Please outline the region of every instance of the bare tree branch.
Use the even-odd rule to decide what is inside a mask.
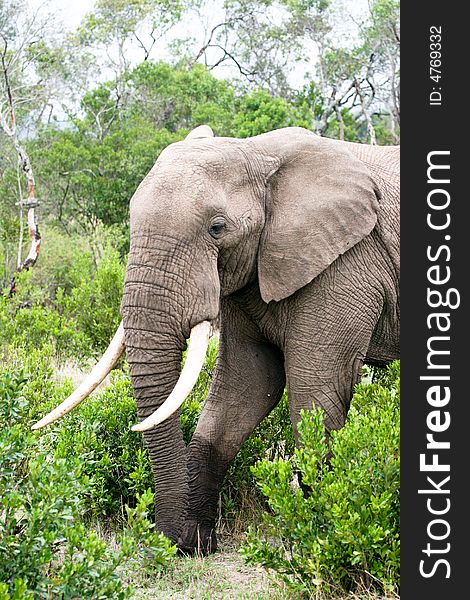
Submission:
[[[18,259],[17,274],[35,265],[38,257],[41,241],[37,220],[34,209],[38,204],[35,193],[35,181],[33,169],[29,156],[17,135],[16,118],[16,100],[13,95],[10,79],[10,74],[13,63],[7,60],[8,42],[4,35],[0,34],[3,41],[3,50],[0,56],[2,71],[3,87],[6,98],[2,105],[6,104],[7,116],[0,111],[0,125],[5,133],[10,139],[16,151],[19,163],[19,167],[25,175],[27,183],[27,200],[23,199],[20,184],[20,198],[18,203],[20,208],[20,243],[18,251]],[[24,208],[28,209],[27,216],[28,228],[31,241],[30,249],[25,260],[21,262],[21,255],[23,231],[22,221]],[[15,276],[11,280],[9,293],[11,297],[16,291],[16,280]]]
[[[334,109],[336,117],[339,127],[339,138],[340,140],[344,140],[345,132],[345,127],[343,117],[340,109],[338,104],[335,104]]]
[[[366,121],[367,125],[367,129],[371,146],[372,145],[376,145],[376,138],[375,129],[372,122],[371,116],[366,103],[364,94],[361,88],[361,84],[356,78],[353,83],[356,90],[357,95],[360,101],[362,112]]]

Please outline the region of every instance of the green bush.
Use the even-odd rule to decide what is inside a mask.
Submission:
[[[16,275],[17,291],[11,299],[6,288],[0,295],[0,336],[2,348],[21,347],[29,350],[41,348],[52,343],[56,359],[61,362],[73,359],[83,365],[91,358],[101,354],[108,345],[120,322],[120,304],[123,288],[125,265],[113,244],[122,245],[122,237],[118,231],[113,238],[109,228],[102,232],[102,241],[60,234],[52,228],[47,229],[50,245],[33,269]]]
[[[83,506],[90,518],[123,517],[125,504],[135,507],[138,495],[153,487],[153,478],[149,459],[142,435],[131,431],[131,426],[137,422],[136,406],[129,375],[122,370],[114,370],[111,374],[111,384],[88,398],[68,415],[51,426],[35,435],[38,447],[56,457],[80,461],[83,474],[89,478]],[[65,399],[74,390],[70,378],[59,384],[55,378],[56,354],[52,343],[45,343],[41,348],[11,346],[5,349],[0,364],[0,377],[7,377],[16,372],[24,373],[22,396],[25,400],[24,412],[32,422],[37,421]],[[192,393],[183,406],[181,413],[181,421],[185,440],[189,441],[196,425],[204,400],[217,352],[217,343],[214,339],[210,345],[206,365]]]
[[[123,516],[125,504],[135,507],[138,496],[154,485],[149,458],[141,434],[130,431],[137,420],[136,406],[129,375],[117,369],[111,373],[111,384],[87,399],[68,415],[38,435],[38,442],[44,450],[51,452],[58,458],[68,458],[80,460],[83,472],[89,479],[84,504],[89,515],[97,518]],[[37,420],[63,401],[74,390],[70,379],[61,384],[54,381],[54,348],[50,345],[39,350],[10,349],[5,366],[6,372],[22,368],[27,375],[23,393],[28,403],[28,415],[33,420]],[[217,340],[211,341],[205,366],[194,389],[181,409],[181,422],[185,440],[189,442],[197,422],[207,391],[217,352]]]
[[[33,419],[40,416],[48,406],[53,407],[58,395],[60,396],[62,387],[54,381],[54,370],[53,366],[54,354],[54,347],[50,342],[39,348],[29,348],[14,346],[7,348],[0,362],[0,376],[20,372],[24,374],[25,382],[22,388],[22,395],[27,403],[27,413],[29,418]]]
[[[154,532],[146,512],[153,502],[153,495],[148,491],[139,495],[136,509],[127,509],[128,523],[126,530],[120,536],[118,550],[113,549],[94,532],[89,529],[82,520],[83,504],[89,481],[80,464],[82,460],[71,458],[58,458],[36,446],[36,437],[29,430],[27,403],[22,394],[27,381],[23,373],[1,373],[0,378],[0,486],[2,493],[0,501],[0,598],[82,597],[119,598],[129,597],[131,590],[121,583],[117,568],[129,559],[136,560],[142,552],[150,554],[151,559],[147,564],[157,568],[175,553],[175,549],[166,538]]]
[[[101,354],[108,346],[121,321],[120,306],[123,290],[125,267],[116,250],[109,247],[105,250],[102,258],[92,278],[84,277],[77,286],[72,289],[70,295],[66,295],[60,289],[57,294],[57,305],[60,313],[73,320],[76,326],[89,340],[96,354]]]
[[[378,383],[358,385],[346,426],[330,436],[329,449],[332,453],[331,463],[327,465],[325,459],[327,451],[322,414],[317,410],[303,413],[299,429],[302,446],[295,451],[293,460],[260,461],[253,471],[263,494],[267,499],[271,512],[264,515],[263,526],[249,531],[242,552],[248,562],[274,569],[293,590],[310,593],[319,591],[372,589],[381,592],[395,590],[399,585],[399,363],[394,363]],[[292,481],[297,470],[301,473],[303,482],[311,489],[307,497]]]
[[[144,568],[148,570],[159,570],[166,565],[169,559],[176,555],[177,549],[162,533],[154,531],[155,525],[149,518],[149,512],[153,511],[154,499],[154,495],[150,488],[141,493],[137,493],[137,502],[134,509],[126,505],[125,509],[127,517],[127,526],[123,534],[120,539],[121,544],[129,546],[135,556],[133,560],[138,568]]]
[[[56,457],[80,461],[82,473],[88,478],[87,488],[83,495],[83,510],[93,519],[123,517],[125,504],[135,508],[138,496],[154,486],[150,462],[142,435],[131,431],[131,427],[137,420],[136,407],[129,375],[120,369],[111,372],[111,384],[87,399],[68,415],[35,436],[42,450]],[[226,523],[238,523],[238,511],[246,502],[259,499],[255,489],[251,466],[261,459],[292,455],[293,441],[286,395],[278,407],[266,418],[244,444],[228,471],[221,493],[222,514]],[[26,379],[22,393],[27,402],[26,410],[29,420],[36,421],[62,402],[73,390],[73,383],[67,379],[60,384],[53,374],[57,363],[56,349],[51,341],[40,347],[9,347],[0,370],[0,374],[23,370]],[[217,338],[212,338],[204,367],[192,392],[181,408],[180,418],[185,442],[189,443],[204,403],[213,372],[218,349]]]
[[[142,434],[132,432],[130,427],[137,422],[137,412],[129,375],[121,371],[116,370],[111,373],[111,384],[102,391],[91,396],[65,418],[57,423],[47,435],[45,443],[60,457],[75,457],[83,459],[83,468],[90,480],[86,504],[90,514],[96,517],[122,515],[124,505],[136,506],[137,496],[153,486],[153,478],[149,457],[143,442]],[[188,443],[194,431],[208,388],[218,349],[217,340],[212,339],[204,368],[192,392],[182,407],[180,416],[184,439]],[[71,383],[55,388],[54,400],[57,405],[72,391]],[[47,402],[47,411],[53,405]]]
[[[69,318],[59,313],[51,307],[33,303],[29,300],[22,300],[23,295],[18,295],[11,299],[4,295],[0,295],[0,333],[1,345],[0,352],[7,353],[16,347],[21,347],[29,351],[42,348],[47,345],[53,345],[56,357],[62,361],[71,358],[84,360],[92,355],[91,341],[83,332],[77,329],[77,325]],[[30,273],[24,273],[17,279],[20,286],[29,278]],[[23,286],[22,292],[26,291]]]
[[[153,486],[153,479],[147,452],[143,445],[143,435],[131,431],[131,427],[136,421],[136,407],[129,378],[126,374],[113,370],[111,385],[86,400],[65,418],[59,421],[46,435],[46,442],[58,457],[74,457],[81,460],[83,469],[90,481],[86,496],[86,505],[90,515],[97,517],[108,516],[117,516],[123,513],[125,504],[135,506],[137,496]],[[63,400],[72,389],[63,389],[61,398],[57,398],[57,403]]]
[[[38,436],[40,445],[59,458],[75,458],[81,461],[83,472],[90,478],[85,499],[85,505],[89,515],[97,518],[121,516],[125,505],[136,506],[137,495],[154,486],[149,457],[141,435],[130,430],[137,419],[136,407],[129,375],[122,371],[116,370],[111,373],[111,384],[103,390],[92,395],[69,414]],[[242,447],[229,469],[221,493],[223,516],[230,521],[236,520],[238,511],[249,493],[254,497],[254,477],[250,469],[259,459],[292,455],[293,439],[286,394],[278,406],[259,426]],[[50,344],[41,350],[10,350],[7,370],[23,368],[27,376],[23,394],[28,402],[28,414],[31,419],[37,420],[63,401],[74,389],[70,380],[60,384],[54,381],[54,348]],[[180,419],[185,441],[189,443],[204,403],[213,372],[218,349],[217,338],[212,338],[204,367],[192,392],[181,408]]]
[[[91,238],[76,234],[67,234],[54,226],[41,224],[41,233],[42,239],[40,255],[34,267],[30,271],[30,277],[35,289],[43,292],[46,301],[54,302],[56,290],[60,288],[68,293],[84,279],[89,280],[96,268]]]
[[[2,492],[0,499],[0,599],[18,598],[77,598],[88,597],[121,599],[129,596],[132,589],[124,587],[119,576],[119,567],[132,560],[145,568],[159,568],[177,552],[166,537],[153,531],[154,526],[148,518],[148,509],[153,503],[153,494],[148,490],[138,494],[135,508],[125,507],[128,523],[118,538],[118,549],[113,549],[83,522],[83,506],[90,482],[84,468],[86,456],[57,457],[37,445],[37,437],[29,431],[28,407],[23,392],[27,384],[27,377],[20,371],[15,374],[4,372],[0,374],[0,486]]]

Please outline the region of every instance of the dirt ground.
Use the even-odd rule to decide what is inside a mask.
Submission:
[[[172,566],[157,579],[142,581],[142,586],[137,588],[137,582],[134,581],[135,592],[131,599],[140,600],[160,599],[165,600],[217,600],[221,599],[254,600],[280,600],[295,599],[291,592],[284,591],[281,583],[277,582],[260,567],[247,566],[238,551],[239,544],[235,544],[228,536],[219,540],[219,550],[213,555],[206,557],[179,557],[175,559]]]
[[[207,557],[177,557],[166,571],[152,580],[137,581],[135,574],[133,578],[134,592],[131,600],[290,600],[306,600],[307,596],[302,596],[286,588],[281,580],[268,573],[260,567],[246,565],[238,550],[240,546],[240,539],[235,540],[227,535],[219,537],[219,550],[214,554]],[[373,594],[365,590],[363,594],[341,594],[336,597],[328,596],[328,600],[400,600],[397,595],[382,596]],[[313,596],[311,600],[325,600],[323,594]]]

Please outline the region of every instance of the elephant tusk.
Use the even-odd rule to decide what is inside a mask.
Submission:
[[[57,407],[39,421],[32,426],[33,431],[39,429],[55,421],[70,411],[91,393],[105,378],[114,366],[122,353],[124,349],[124,331],[122,321],[115,334],[106,351],[87,377],[73,393]]]
[[[172,392],[161,406],[153,413],[140,423],[133,426],[131,431],[145,431],[161,423],[173,414],[181,405],[190,393],[196,383],[203,366],[211,332],[211,324],[207,321],[203,321],[192,328],[189,341],[186,359],[185,363],[178,380]]]

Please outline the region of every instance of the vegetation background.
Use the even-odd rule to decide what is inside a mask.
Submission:
[[[119,309],[128,245],[128,205],[133,192],[167,144],[183,139],[193,127],[208,123],[219,136],[249,137],[284,126],[302,126],[324,136],[373,144],[398,144],[400,135],[399,8],[397,0],[213,0],[89,0],[78,21],[67,14],[68,2],[0,0],[0,421],[0,598],[159,597],[202,598],[327,597],[396,594],[398,589],[398,365],[385,373],[365,371],[365,387],[359,389],[345,435],[337,441],[338,470],[322,476],[318,494],[307,501],[292,489],[292,470],[305,469],[308,477],[317,477],[320,421],[312,428],[305,416],[307,458],[294,452],[286,397],[247,442],[228,473],[220,501],[222,553],[207,559],[174,557],[175,549],[152,529],[152,482],[147,455],[140,436],[129,431],[136,414],[125,361],[114,373],[106,388],[41,437],[28,433],[31,422],[63,398],[106,347],[120,320]],[[190,438],[203,402],[217,351],[217,340],[213,340],[204,372],[180,416],[186,439]],[[268,579],[259,566],[247,566],[238,552],[241,543],[246,562],[264,566],[284,579]],[[264,530],[246,529],[263,519]]]

